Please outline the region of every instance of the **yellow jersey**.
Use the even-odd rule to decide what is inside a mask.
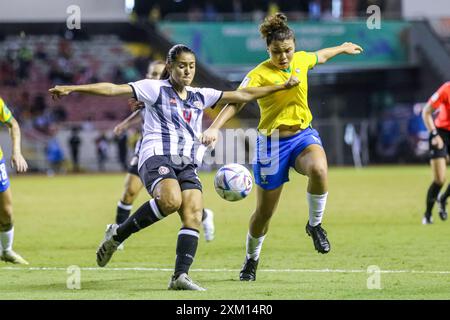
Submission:
[[[6,104],[2,98],[0,96],[0,121],[1,123],[5,123],[9,122],[12,118],[12,116],[11,112],[8,108]],[[0,160],[3,159],[3,152],[0,146]]]
[[[310,124],[312,120],[312,115],[308,105],[308,86],[307,77],[308,71],[316,65],[318,60],[317,54],[310,52],[300,51],[295,53],[288,69],[281,70],[272,64],[269,59],[263,62],[249,72],[242,82],[239,88],[267,86],[271,85],[284,84],[291,76],[295,76],[299,79],[300,84],[293,88],[279,91],[257,100],[261,113],[258,130],[265,135],[271,135],[273,131],[281,125],[285,125],[290,126],[295,125],[299,125],[301,129],[307,128]]]

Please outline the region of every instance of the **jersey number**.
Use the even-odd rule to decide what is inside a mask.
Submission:
[[[0,171],[2,180],[3,180],[7,179],[7,175],[6,168],[4,163],[3,163],[1,164],[0,165]]]

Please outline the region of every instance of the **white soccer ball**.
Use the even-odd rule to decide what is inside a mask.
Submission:
[[[243,199],[250,193],[252,189],[253,183],[252,177],[248,169],[241,165],[233,163],[222,166],[217,172],[215,176],[214,183],[215,189],[219,196],[226,200],[231,201],[237,201]]]

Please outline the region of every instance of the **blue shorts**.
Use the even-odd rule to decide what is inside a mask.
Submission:
[[[271,190],[277,188],[289,180],[289,168],[295,166],[295,161],[298,156],[304,149],[310,145],[315,144],[322,146],[322,142],[318,133],[315,129],[310,127],[290,137],[282,138],[277,139],[258,134],[255,152],[255,157],[253,165],[253,170],[256,184],[266,190]]]
[[[9,188],[10,184],[5,164],[4,159],[1,159],[0,162],[0,192],[4,192],[5,191]]]

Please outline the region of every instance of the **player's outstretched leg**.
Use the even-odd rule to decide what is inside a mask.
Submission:
[[[208,242],[213,241],[215,236],[214,215],[213,211],[209,209],[205,208],[203,210],[202,219],[202,223],[204,234],[205,240]]]
[[[152,199],[145,203],[131,216],[123,223],[120,225],[114,224],[108,226],[105,237],[97,251],[97,264],[102,267],[107,264],[118,247],[122,243],[132,234],[139,231],[164,218],[159,208],[155,199]]]

